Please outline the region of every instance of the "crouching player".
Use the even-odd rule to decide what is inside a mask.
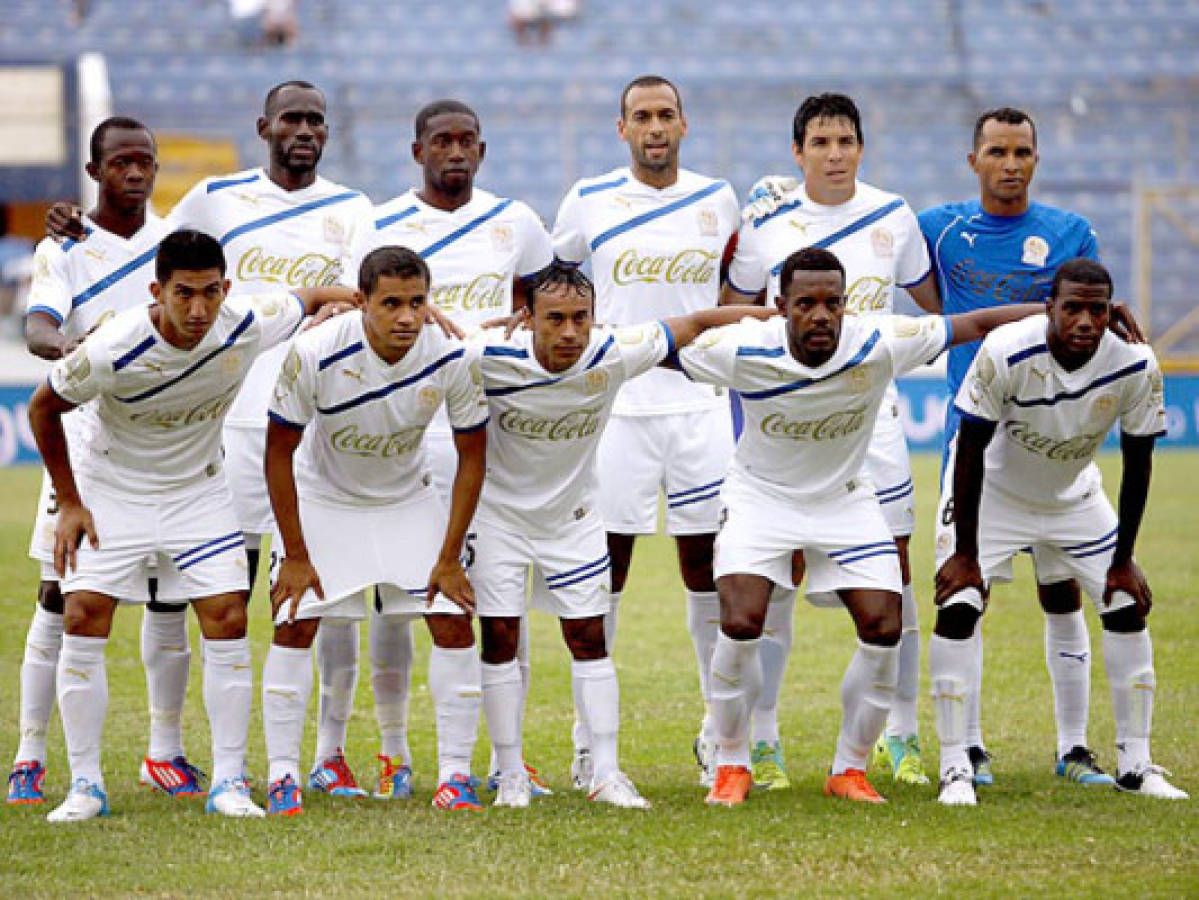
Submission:
[[[572,658],[572,689],[592,750],[591,800],[628,808],[650,807],[618,765],[619,697],[617,675],[606,645],[603,619],[610,608],[610,562],[604,525],[598,511],[597,448],[619,389],[627,380],[665,362],[672,364],[674,349],[689,344],[703,329],[729,324],[745,316],[764,317],[773,314],[759,307],[729,306],[653,323],[615,328],[593,326],[594,287],[576,268],[556,262],[534,279],[527,294],[532,326],[504,339],[497,331],[484,334],[479,359],[492,419],[488,437],[488,475],[476,517],[473,574],[482,629],[484,706],[500,769],[496,806],[526,807],[532,791],[521,753],[522,679],[516,656],[525,601],[526,574],[532,569],[536,602],[557,615]]]
[[[857,801],[883,802],[864,776],[868,755],[884,726],[897,682],[902,580],[897,550],[871,484],[861,471],[877,413],[891,380],[940,354],[948,346],[978,339],[992,328],[1039,310],[1030,303],[950,317],[845,316],[845,271],[835,255],[824,249],[806,248],[788,256],[782,267],[776,303],[785,317],[764,322],[748,321],[712,332],[679,354],[682,370],[692,378],[739,390],[745,410],[745,424],[722,495],[726,518],[716,541],[715,571],[721,606],[721,628],[711,667],[713,710],[719,736],[716,779],[707,803],[732,806],[744,801],[750,788],[749,717],[761,679],[758,647],[773,585],[793,586],[793,551],[803,550],[807,564],[807,597],[816,604],[844,604],[855,624],[859,644],[841,684],[843,720],[825,793]]]
[[[1150,762],[1149,741],[1156,679],[1146,618],[1151,606],[1151,591],[1132,554],[1147,499],[1154,441],[1165,432],[1162,377],[1150,347],[1125,343],[1108,331],[1113,283],[1107,271],[1095,261],[1079,258],[1064,263],[1056,272],[1044,314],[995,330],[983,343],[954,402],[961,419],[955,468],[953,518],[938,534],[937,620],[928,655],[941,749],[941,804],[976,805],[965,730],[977,646],[973,640],[990,580],[1010,580],[1012,556],[1031,547],[1038,584],[1063,586],[1077,598],[1080,584],[1096,604],[1103,624],[1103,647],[1116,727],[1117,789],[1164,799],[1187,799],[1187,794],[1167,782],[1164,770]],[[1120,424],[1123,465],[1118,517],[1104,494],[1094,456],[1115,423]],[[1074,762],[1102,774],[1078,737],[1073,751],[1058,758],[1058,775]],[[1086,704],[1073,715],[1078,733],[1085,736]]]
[[[268,814],[297,815],[302,809],[299,763],[301,739],[313,678],[309,651],[323,618],[364,619],[364,589],[375,584],[378,610],[385,617],[424,617],[434,641],[428,676],[437,722],[440,785],[432,803],[442,809],[481,809],[469,774],[481,700],[478,662],[470,620],[475,596],[458,557],[482,487],[485,465],[487,408],[477,367],[461,343],[425,326],[428,319],[429,270],[422,258],[404,247],[382,247],[365,256],[358,275],[363,308],[302,334],[281,369],[269,415],[265,470],[278,533],[272,537],[272,598],[276,627],[263,674],[263,708],[269,767]],[[432,483],[424,447],[425,430],[442,403],[447,407],[458,458],[448,515]]]
[[[272,295],[246,296],[226,302],[225,260],[218,241],[197,231],[181,230],[165,237],[158,248],[151,292],[157,302],[120,312],[56,365],[30,401],[30,422],[60,504],[55,543],[55,563],[65,601],[65,635],[57,673],[57,693],[74,785],[64,803],[47,816],[53,822],[87,820],[108,812],[101,770],[101,739],[108,699],[105,650],[117,602],[147,603],[147,579],[156,566],[159,601],[192,603],[204,638],[204,694],[213,740],[213,776],[206,809],[228,816],[261,816],[243,777],[252,683],[244,597],[247,583],[242,538],[221,463],[221,424],[257,353],[285,340],[321,302],[348,298],[343,288],[316,288]],[[74,464],[67,450],[61,417],[93,398],[97,425],[89,440],[70,450],[82,458]]]

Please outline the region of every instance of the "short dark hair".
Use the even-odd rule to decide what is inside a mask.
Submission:
[[[471,107],[460,101],[452,99],[441,99],[432,102],[421,108],[416,115],[414,122],[415,140],[421,140],[432,118],[445,114],[457,114],[468,115],[474,120],[477,131],[481,134],[481,123],[477,114]]]
[[[358,275],[359,290],[365,295],[370,295],[376,288],[381,277],[422,277],[427,287],[432,282],[428,265],[421,256],[409,248],[401,246],[384,246],[371,251],[362,261]]]
[[[835,271],[840,274],[843,290],[845,285],[846,275],[843,265],[835,254],[823,248],[815,247],[807,247],[794,252],[786,258],[781,269],[779,286],[781,293],[785,298],[791,279],[796,271]]]
[[[595,292],[593,282],[578,267],[555,259],[549,266],[532,276],[525,282],[528,308],[531,312],[535,310],[535,298],[538,293],[549,291],[556,287],[565,286],[586,297],[594,303]]]
[[[1114,286],[1110,274],[1106,268],[1097,261],[1082,257],[1077,257],[1066,261],[1055,272],[1049,295],[1050,299],[1054,299],[1059,295],[1060,285],[1066,281],[1078,284],[1095,285],[1106,285],[1110,299],[1114,291]]]
[[[116,129],[125,130],[140,130],[146,132],[150,137],[151,143],[156,147],[156,142],[152,133],[149,128],[139,121],[125,116],[114,116],[106,119],[99,123],[91,133],[89,144],[90,162],[97,165],[101,162],[104,139],[108,131]]]
[[[1020,109],[1009,107],[1000,107],[985,111],[976,120],[973,133],[973,148],[978,149],[981,140],[983,129],[986,123],[993,120],[1002,124],[1015,125],[1021,125],[1026,123],[1031,127],[1034,148],[1037,143],[1037,133],[1035,123],[1029,114]]]
[[[224,278],[226,270],[226,262],[220,243],[213,237],[203,232],[190,229],[180,229],[166,236],[159,245],[155,261],[155,277],[158,283],[165,284],[176,271],[199,271],[216,268]]]
[[[848,119],[852,124],[859,144],[864,144],[860,113],[855,103],[849,96],[838,93],[824,93],[805,98],[796,111],[793,121],[793,140],[798,147],[803,148],[807,124],[813,120],[839,118]]]
[[[282,82],[271,88],[266,95],[264,102],[263,115],[269,118],[271,114],[271,108],[279,93],[288,88],[293,88],[317,91],[324,98],[324,92],[313,84],[307,81],[295,79]]]
[[[669,87],[674,94],[678,111],[682,115],[681,95],[676,85],[668,79],[662,76],[650,74],[637,77],[627,84],[620,95],[620,117],[625,119],[627,99],[630,92],[635,88],[665,86]]]

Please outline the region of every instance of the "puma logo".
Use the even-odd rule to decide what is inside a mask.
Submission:
[[[964,232],[960,233],[961,238],[967,242],[972,249],[974,248],[975,242],[977,235],[976,233]]]

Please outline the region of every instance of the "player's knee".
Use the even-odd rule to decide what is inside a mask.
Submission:
[[[722,609],[721,620],[721,630],[725,635],[734,640],[753,640],[761,637],[763,632],[765,615],[742,609]]]
[[[1067,614],[1081,610],[1081,593],[1077,581],[1071,579],[1063,581],[1038,586],[1038,597],[1043,610],[1049,614]]]
[[[42,581],[39,586],[38,599],[39,605],[48,612],[60,615],[64,614],[64,602],[58,581]]]
[[[607,656],[607,652],[604,628],[604,620],[602,615],[580,619],[561,619],[563,635],[569,650],[575,660],[584,661],[602,659]]]
[[[63,621],[64,634],[85,637],[107,637],[111,628],[113,602],[107,598],[84,592],[72,594],[64,598]]]
[[[966,603],[955,603],[942,607],[938,610],[934,632],[940,637],[952,640],[965,640],[971,638],[981,613],[971,605]]]
[[[615,594],[622,591],[627,580],[636,536],[609,532],[607,536],[607,542],[611,567],[611,589]]]
[[[431,636],[435,645],[444,649],[465,649],[474,646],[474,636],[469,617],[464,615],[442,614],[432,614],[425,617]]]
[[[481,656],[484,663],[495,665],[507,663],[516,658],[520,639],[520,619],[503,617],[480,617],[480,630],[482,647]]]
[[[897,645],[902,635],[902,631],[900,611],[896,609],[865,617],[859,621],[857,627],[857,633],[860,640],[866,644],[888,647]]]
[[[243,596],[235,593],[222,596],[197,607],[197,615],[201,623],[201,628],[205,638],[209,640],[236,640],[246,636],[247,624],[246,606]]]
[[[312,646],[320,624],[320,619],[310,619],[276,625],[272,643],[277,646],[295,649],[306,649]]]
[[[1147,623],[1145,617],[1140,613],[1135,605],[1130,605],[1101,614],[1102,629],[1109,632],[1123,634],[1137,633],[1145,629]]]

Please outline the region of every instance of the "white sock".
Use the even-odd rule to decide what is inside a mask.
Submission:
[[[576,755],[582,751],[590,751],[591,740],[585,717],[583,713],[583,702],[580,692],[580,683],[572,678],[572,697],[575,714],[572,729],[572,741]]]
[[[1103,643],[1105,666],[1111,692],[1118,754],[1117,772],[1121,774],[1138,769],[1150,763],[1150,737],[1156,685],[1151,638],[1147,628],[1138,632],[1128,633],[1103,632]]]
[[[841,685],[842,721],[831,774],[842,774],[849,769],[866,770],[869,753],[884,728],[888,713],[893,703],[895,686],[898,675],[899,651],[897,646],[887,647],[863,643],[859,640],[858,647],[847,668]]]
[[[1047,614],[1045,618],[1045,653],[1054,695],[1058,758],[1062,757],[1076,746],[1087,746],[1087,731],[1089,704],[1091,657],[1089,635],[1083,612],[1078,610],[1073,612],[1060,614]]]
[[[977,670],[975,655],[979,644],[971,638],[956,640],[945,638],[934,633],[929,642],[929,673],[932,689],[941,757],[940,771],[943,778],[951,768],[971,770],[967,749],[969,697],[974,675]]]
[[[619,689],[616,671],[611,656],[595,660],[571,660],[572,686],[581,701],[580,706],[591,740],[590,746],[593,766],[592,787],[598,787],[619,771],[618,752],[619,722]]]
[[[482,701],[495,760],[491,769],[505,775],[514,774],[523,770],[521,739],[520,706],[522,683],[520,667],[515,659],[506,663],[481,665]]]
[[[981,729],[980,707],[983,673],[983,647],[982,624],[981,619],[975,627],[974,634],[970,640],[973,646],[971,652],[972,669],[969,675],[966,714],[966,746],[985,747]]]
[[[356,620],[346,619],[326,618],[321,621],[314,644],[320,687],[314,767],[344,748],[358,679],[359,631]]]
[[[531,671],[529,651],[528,619],[527,614],[520,618],[516,662],[518,667],[521,681],[521,687],[519,699],[517,706],[517,723],[518,729],[523,729],[523,719],[527,703],[528,694],[531,681]],[[488,773],[492,773],[500,771],[502,767],[496,747],[495,738],[493,734],[491,755],[489,760]],[[486,686],[484,686],[484,705],[486,710]],[[486,677],[486,664],[484,663],[484,680]],[[490,724],[490,715],[487,720]]]
[[[264,730],[269,769],[267,782],[272,783],[289,775],[301,786],[300,758],[302,737],[313,683],[312,653],[306,648],[293,648],[270,644],[263,670],[262,685]]]
[[[70,766],[72,782],[80,777],[102,787],[101,760],[101,741],[109,696],[105,660],[105,649],[109,639],[64,635],[57,673],[57,694]]]
[[[760,741],[776,744],[779,740],[777,706],[788,659],[791,651],[793,636],[793,620],[796,592],[794,588],[783,587],[776,584],[772,589],[758,652],[762,671],[762,683],[757,702],[752,711],[752,726],[751,741],[755,744]]]
[[[63,615],[46,611],[39,603],[28,629],[20,675],[20,739],[14,763],[33,760],[46,763],[46,733],[55,702],[56,674],[63,638]]]
[[[606,648],[610,657],[613,652],[617,631],[618,614],[621,597],[621,592],[611,592],[610,597],[610,607],[604,618],[604,631]]]
[[[381,754],[391,759],[398,759],[405,765],[412,764],[407,733],[409,698],[414,650],[411,620],[403,617],[372,614],[369,629],[369,650],[371,665],[371,681],[376,716],[381,738]]]
[[[750,712],[756,702],[756,696],[761,687],[761,667],[758,651],[760,639],[735,640],[720,631],[711,664],[712,690],[711,699],[714,724],[718,740],[717,753],[717,765],[736,765],[748,767],[750,763],[748,737]]]
[[[706,592],[686,591],[687,604],[687,624],[695,653],[705,711],[704,722],[701,731],[705,740],[712,740],[710,706],[710,666],[719,631],[720,613],[718,594],[714,591]]]
[[[457,774],[470,776],[471,758],[476,740],[481,699],[480,662],[475,647],[450,649],[434,646],[431,652],[428,673],[428,682],[434,705],[437,726],[439,783],[446,781]]]
[[[147,757],[156,760],[171,760],[184,754],[182,716],[189,678],[191,652],[187,624],[187,610],[153,612],[146,608],[143,613],[141,636],[141,656],[145,672],[149,705],[150,731]]]
[[[228,778],[238,778],[244,774],[252,700],[252,661],[248,638],[203,641],[203,695],[209,719],[213,747],[212,784],[216,785]]]
[[[921,647],[916,600],[913,585],[908,583],[903,585],[902,596],[902,632],[899,647],[899,663],[896,693],[888,718],[886,732],[890,736],[903,738],[918,735],[918,705]]]

